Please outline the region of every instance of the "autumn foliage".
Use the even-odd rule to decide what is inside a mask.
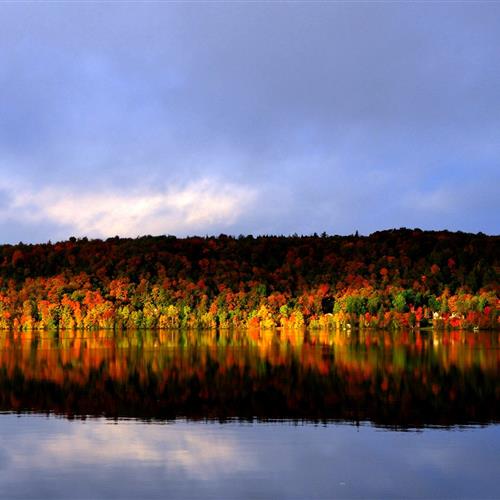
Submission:
[[[0,246],[0,328],[26,331],[45,329],[171,329],[175,328],[214,329],[248,328],[252,329],[349,328],[499,328],[498,274],[499,236],[401,229],[374,233],[368,237],[350,236],[245,236],[194,237],[181,239],[170,236],[99,240],[77,239],[51,244]]]

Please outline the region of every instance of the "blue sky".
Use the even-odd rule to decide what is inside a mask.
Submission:
[[[398,226],[499,233],[500,105],[500,4],[492,2],[394,3],[0,3],[0,233],[2,242],[62,240],[72,235],[98,237],[150,234],[279,234],[324,232],[335,234],[365,233]]]

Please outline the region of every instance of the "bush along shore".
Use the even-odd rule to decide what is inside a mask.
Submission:
[[[169,236],[98,240],[72,238],[64,242],[30,245],[0,245],[0,329],[21,331],[71,329],[229,329],[234,328],[281,329],[323,328],[330,329],[377,328],[500,329],[498,280],[500,237],[481,234],[421,231],[417,228],[376,232],[369,236],[238,236],[176,238]]]

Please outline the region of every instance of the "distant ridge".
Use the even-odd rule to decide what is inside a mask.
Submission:
[[[369,236],[240,236],[199,237],[147,236],[137,238],[75,239],[56,243],[0,245],[0,328],[28,329],[49,328],[105,328],[228,327],[251,326],[261,328],[315,326],[409,326],[437,325],[439,320],[454,327],[496,327],[498,314],[498,281],[500,237],[449,231],[426,231],[402,228],[375,232]]]

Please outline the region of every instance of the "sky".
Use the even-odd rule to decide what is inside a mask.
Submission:
[[[353,234],[397,227],[500,233],[500,2],[355,2],[240,2],[236,3],[2,2],[0,6],[0,242],[52,242],[74,236],[103,237],[169,234],[178,236],[216,234]]]

